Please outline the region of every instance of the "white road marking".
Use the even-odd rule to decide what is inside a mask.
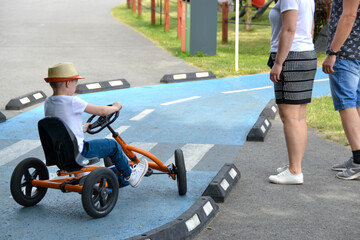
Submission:
[[[134,143],[130,143],[129,145],[140,148],[146,151],[150,152],[158,143],[144,142],[132,142]]]
[[[154,109],[147,109],[145,110],[139,114],[130,119],[131,120],[136,121],[141,119],[145,117],[154,111]]]
[[[315,80],[315,82],[318,82],[329,81],[329,78],[325,78],[327,79],[323,79]]]
[[[186,169],[187,171],[191,171],[200,161],[211,148],[214,147],[214,144],[186,144],[181,148],[183,152]],[[165,165],[168,165],[175,162],[174,157],[173,155],[168,161],[166,161]]]
[[[227,94],[235,93],[244,92],[253,91],[266,89],[273,88],[273,86],[266,86],[262,87],[249,89],[236,90],[232,91],[226,91],[220,93]]]
[[[40,140],[22,140],[20,141],[15,143],[5,148],[0,151],[0,166],[12,161],[20,156],[25,154],[31,151],[40,146],[41,146]]]
[[[162,105],[169,105],[178,103],[192,100],[197,99],[202,97],[200,96],[193,96],[195,97],[191,97],[178,100],[165,103],[160,104]]]

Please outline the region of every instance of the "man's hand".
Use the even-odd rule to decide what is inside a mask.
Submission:
[[[324,61],[322,67],[323,72],[328,74],[332,74],[334,72],[333,67],[335,63],[336,59],[336,55],[327,55],[327,56]]]

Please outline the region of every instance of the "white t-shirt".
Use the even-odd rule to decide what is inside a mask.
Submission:
[[[80,154],[83,148],[83,143],[84,137],[83,128],[82,115],[88,103],[80,98],[73,96],[57,95],[55,96],[51,96],[46,98],[44,106],[45,114],[46,117],[57,117],[64,121],[72,131],[76,137],[78,144]]]
[[[314,15],[315,7],[314,0],[279,0],[269,13],[269,17],[272,28],[271,41],[271,47],[270,52],[276,52],[278,51],[280,32],[281,34],[282,26],[281,13],[282,13],[288,10],[297,10],[298,12],[296,30],[293,42],[290,51],[300,52],[301,51],[309,51],[314,50],[314,46],[312,36],[312,30]]]

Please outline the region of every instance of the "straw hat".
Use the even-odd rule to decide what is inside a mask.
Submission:
[[[48,68],[48,77],[43,79],[47,82],[60,82],[74,80],[79,79],[83,79],[83,77],[79,76],[72,62],[65,62],[63,63],[59,63],[52,66]]]

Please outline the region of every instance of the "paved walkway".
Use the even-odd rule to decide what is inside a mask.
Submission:
[[[360,182],[339,180],[335,177],[336,173],[330,169],[333,164],[348,159],[351,153],[349,149],[340,145],[321,138],[313,129],[309,129],[308,145],[303,161],[304,184],[295,186],[272,184],[268,182],[268,176],[276,173],[276,168],[286,164],[287,156],[281,121],[277,118],[272,125],[265,142],[246,142],[242,147],[234,163],[241,172],[241,179],[232,191],[225,203],[219,205],[220,209],[217,215],[204,231],[194,239],[201,240],[225,239],[230,240],[244,239],[254,240],[287,239],[296,240],[333,239],[344,240],[359,239],[360,231],[358,224],[360,209]]]
[[[0,102],[0,110],[9,118],[19,113],[11,111],[5,111],[5,106],[11,99],[33,91],[42,90],[49,96],[52,92],[43,79],[47,74],[48,66],[64,61],[70,61],[74,63],[80,75],[87,78],[81,82],[90,82],[123,78],[130,82],[132,87],[155,84],[159,84],[164,74],[174,73],[191,72],[199,70],[189,65],[181,59],[175,58],[139,33],[123,24],[111,16],[110,9],[125,1],[103,0],[99,1],[93,0],[55,0],[51,1],[43,0],[35,0],[31,1],[23,0],[2,0],[0,10],[0,91],[1,95]]]

